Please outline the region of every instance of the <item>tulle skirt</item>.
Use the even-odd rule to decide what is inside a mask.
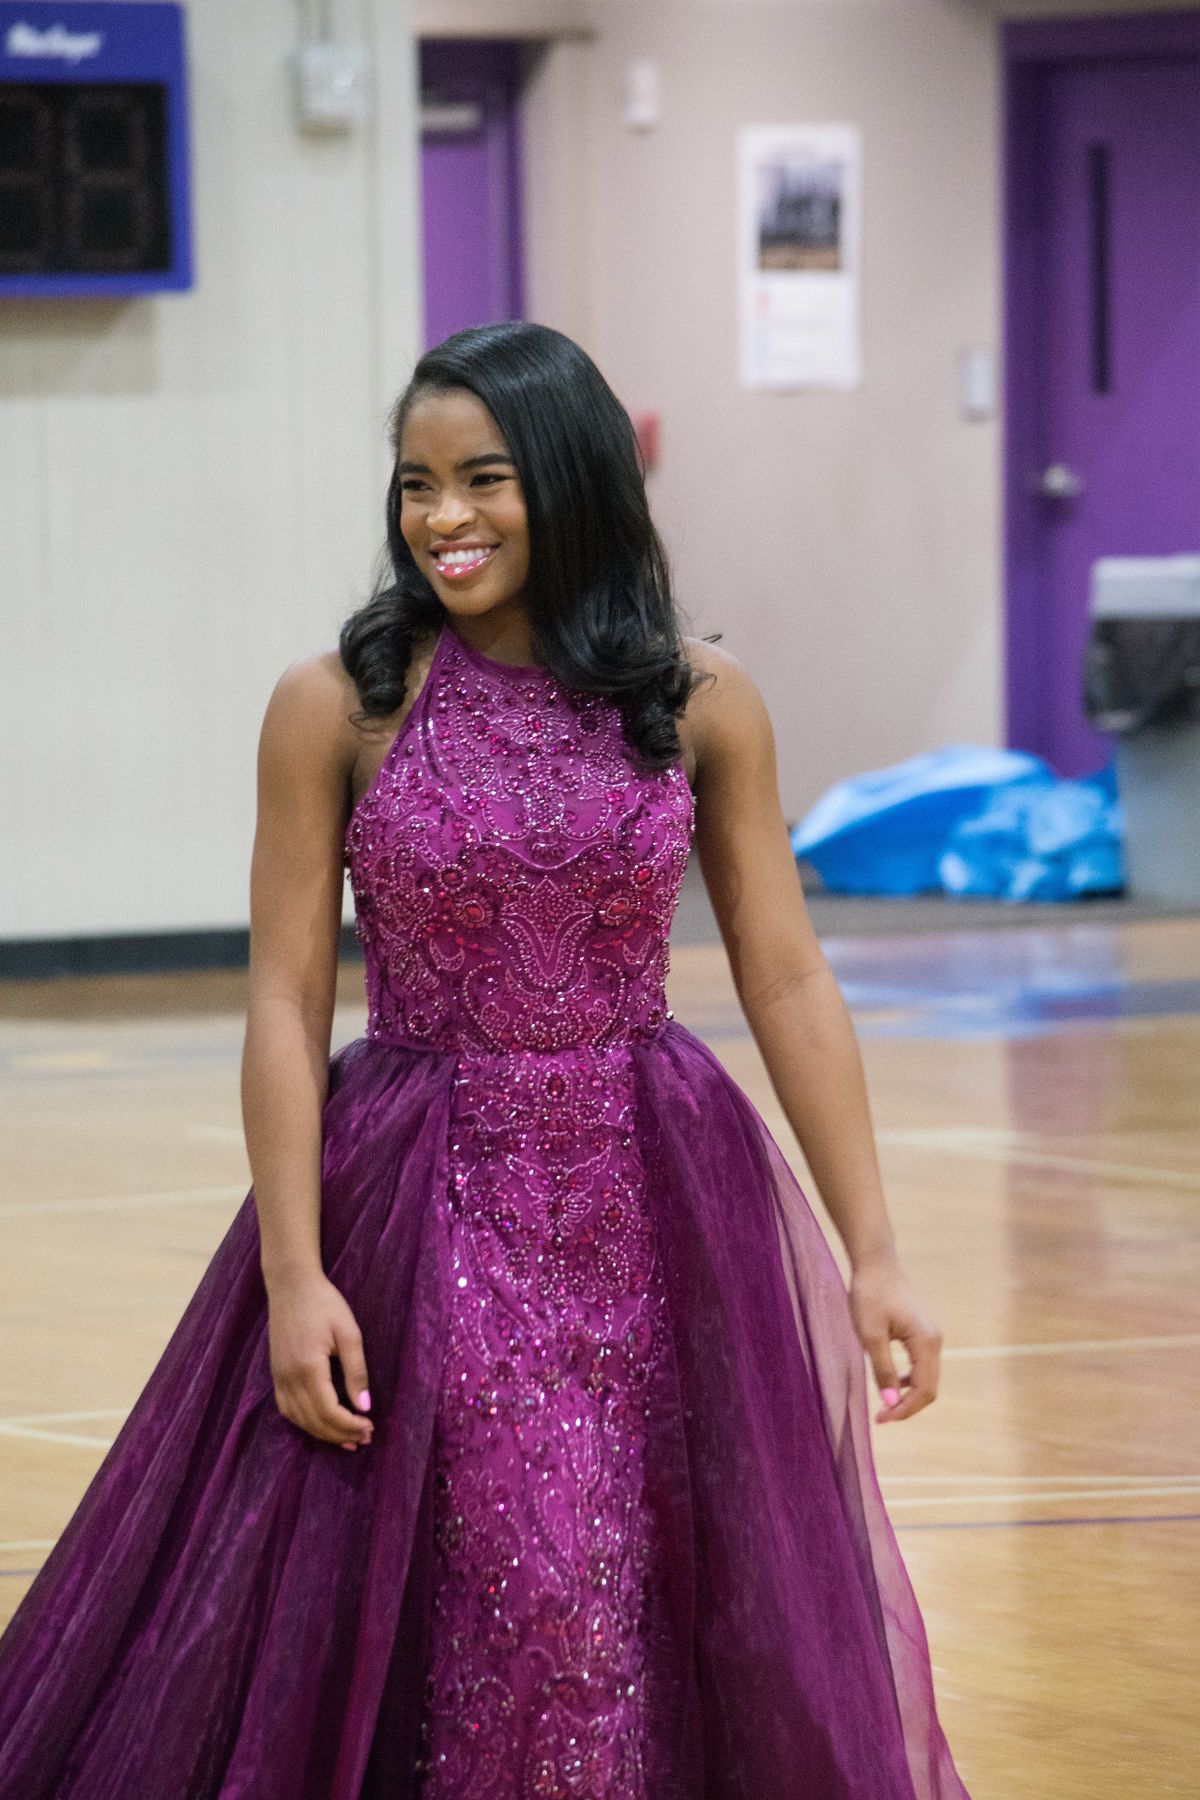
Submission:
[[[253,1193],[238,1211],[143,1392],[0,1642],[0,1800],[415,1800],[422,1791],[419,1748],[436,1578],[434,1455],[452,1299],[447,1196],[456,1056],[360,1038],[333,1057],[323,1126],[322,1257],[363,1330],[376,1428],[373,1446],[351,1456],[296,1429],[275,1406]],[[703,1043],[676,1022],[627,1049],[633,1108],[669,1331],[641,1409],[640,1481],[655,1527],[657,1610],[644,1658],[657,1695],[660,1759],[647,1800],[963,1800],[965,1794],[937,1719],[925,1631],[872,1470],[865,1364],[836,1264],[802,1192],[757,1111]],[[584,1781],[572,1800],[602,1800]]]

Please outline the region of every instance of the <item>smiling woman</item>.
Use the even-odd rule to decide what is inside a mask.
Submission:
[[[529,638],[524,594],[529,578],[529,532],[527,511],[517,466],[486,406],[471,392],[451,389],[424,393],[413,401],[403,422],[396,472],[401,492],[401,529],[416,564],[439,593],[442,582],[470,590],[469,608],[490,615],[499,612],[493,642],[514,629],[518,638]],[[476,580],[485,569],[491,572],[486,583]]]
[[[938,1720],[922,1619],[882,1503],[871,1454],[865,1346],[889,1422],[927,1407],[937,1392],[939,1335],[901,1269],[884,1206],[855,1034],[808,919],[778,795],[770,719],[741,664],[680,630],[626,415],[584,351],[544,327],[507,324],[460,336],[424,358],[396,413],[388,521],[394,577],[345,628],[341,651],[294,664],[277,683],[262,729],[243,1107],[254,1184],[128,1421],[0,1644],[0,1800],[261,1796],[294,1800],[966,1800]],[[812,1211],[764,1121],[715,1056],[668,1008],[669,932],[694,841],[751,1028],[852,1262],[849,1295]],[[366,971],[367,1031],[329,1057],[344,869],[349,871]],[[355,721],[393,720],[391,742],[352,806]]]
[[[663,768],[680,755],[677,719],[706,674],[691,665],[684,649],[664,552],[646,502],[644,477],[633,423],[594,363],[573,341],[548,327],[509,322],[458,333],[424,355],[394,411],[390,433],[396,460],[386,508],[392,576],[347,624],[341,638],[341,659],[359,694],[362,718],[394,718],[405,698],[407,668],[416,646],[450,614],[466,639],[512,663],[547,667],[581,691],[607,694],[620,709],[632,750],[647,768]]]

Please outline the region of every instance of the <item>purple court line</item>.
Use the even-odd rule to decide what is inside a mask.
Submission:
[[[1195,1514],[1135,1515],[1117,1515],[1054,1519],[1025,1519],[998,1521],[912,1522],[893,1525],[897,1532],[912,1531],[987,1530],[1038,1527],[1054,1527],[1109,1524],[1130,1524],[1180,1522],[1200,1522],[1200,1513]],[[0,1570],[0,1578],[33,1576],[39,1573],[38,1569]]]

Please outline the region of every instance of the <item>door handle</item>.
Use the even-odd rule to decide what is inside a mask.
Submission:
[[[1053,499],[1072,499],[1078,497],[1084,486],[1081,476],[1064,463],[1053,463],[1043,470],[1032,475],[1030,479],[1031,490],[1038,495]]]

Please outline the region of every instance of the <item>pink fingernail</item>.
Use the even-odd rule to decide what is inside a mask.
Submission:
[[[369,1410],[371,1405],[370,1393],[365,1389],[359,1394],[357,1403],[359,1408],[364,1411]]]
[[[884,1403],[889,1407],[894,1406],[898,1403],[900,1396],[898,1390],[894,1388],[887,1388],[882,1390],[881,1397]]]

